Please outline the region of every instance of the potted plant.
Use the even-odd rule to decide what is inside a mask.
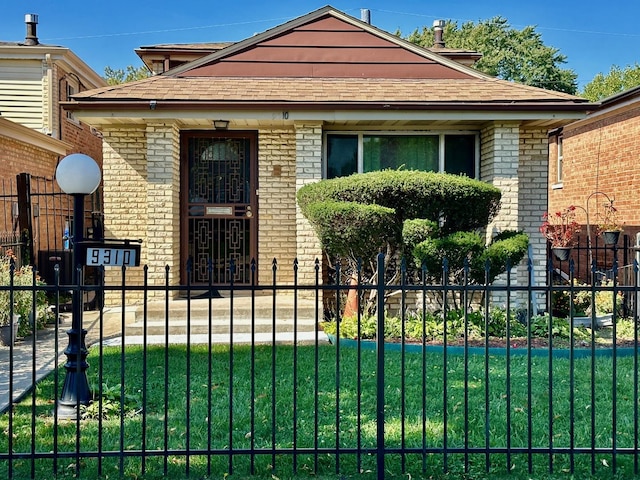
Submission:
[[[573,314],[574,326],[583,325],[590,328],[592,321],[592,316],[595,310],[595,328],[611,326],[614,311],[619,315],[622,313],[623,297],[621,292],[617,292],[614,299],[613,292],[602,289],[597,289],[592,299],[592,292],[587,290],[582,290],[576,293],[574,297],[574,307]],[[613,287],[613,280],[604,280],[600,286],[609,288]],[[581,285],[587,287],[589,285]]]
[[[16,260],[10,250],[4,256],[0,257],[0,342],[5,345],[9,345],[14,342],[20,330],[22,335],[30,332],[32,327],[30,321],[35,321],[39,312],[37,306],[41,303],[47,304],[44,291],[36,292],[36,309],[33,308],[33,293],[31,289],[13,289],[7,287],[32,287],[34,279],[32,266],[16,267]]]
[[[543,222],[540,228],[540,232],[550,241],[552,250],[557,259],[563,261],[569,258],[570,249],[575,245],[577,239],[576,237],[580,230],[580,226],[576,220],[575,206],[570,206],[553,214],[545,212],[543,216]]]
[[[613,245],[617,244],[620,234],[623,230],[623,222],[620,221],[617,214],[618,213],[617,209],[613,206],[613,202],[604,205],[603,212],[599,215],[597,232],[603,239],[605,245]]]
[[[600,286],[595,288],[593,293],[591,286],[573,279],[573,284],[576,288],[571,299],[570,290],[557,290],[552,293],[552,314],[557,317],[566,318],[575,327],[583,326],[589,328],[595,318],[595,328],[612,326],[614,310],[616,314],[621,317],[624,299],[622,292],[616,291],[615,298],[612,289],[614,285],[612,280],[604,280]]]

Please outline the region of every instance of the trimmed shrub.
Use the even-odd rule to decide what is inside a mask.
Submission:
[[[430,275],[441,278],[444,258],[446,258],[448,262],[449,271],[461,270],[464,266],[465,259],[470,259],[476,258],[484,251],[484,240],[479,234],[470,232],[457,232],[440,238],[430,238],[418,244],[413,250],[413,254],[417,265],[420,266],[424,265]]]
[[[395,210],[377,205],[367,205],[350,202],[322,201],[313,203],[307,206],[305,215],[315,229],[322,246],[330,256],[350,257],[355,259],[373,257],[388,242],[392,241],[398,235],[395,229]]]
[[[484,283],[485,279],[485,273],[488,273],[488,281],[490,283],[505,270],[507,263],[513,266],[517,265],[525,256],[528,250],[529,240],[527,235],[521,232],[511,231],[504,231],[499,234],[493,239],[491,243],[477,259],[473,262],[470,276],[476,283]]]
[[[465,177],[442,173],[407,170],[386,170],[337,178],[306,185],[299,190],[297,196],[298,202],[305,217],[309,204],[328,200],[380,205],[395,209],[397,221],[401,224],[408,219],[422,218],[441,223],[441,230],[444,235],[457,231],[467,231],[483,228],[493,219],[499,210],[501,193],[499,189],[487,183]]]
[[[404,251],[403,253],[406,258],[411,258],[413,250],[417,244],[431,237],[436,236],[439,230],[437,222],[425,219],[410,219],[404,221],[402,232],[402,238],[404,246]]]
[[[455,275],[461,272],[465,265],[465,259],[468,260],[470,281],[481,284],[485,282],[485,274],[488,273],[488,282],[491,283],[499,274],[503,273],[508,261],[512,265],[519,263],[526,254],[528,247],[528,236],[522,232],[505,231],[495,237],[491,244],[485,248],[483,238],[476,233],[464,232],[458,232],[442,238],[430,238],[418,244],[413,250],[413,255],[417,265],[424,264],[428,272],[441,280],[441,274],[444,258],[447,258],[449,271],[456,281],[462,281]]]

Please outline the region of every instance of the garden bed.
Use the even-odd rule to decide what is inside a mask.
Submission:
[[[467,354],[472,355],[505,355],[509,354],[521,356],[531,354],[531,356],[544,357],[551,353],[554,358],[570,358],[572,350],[568,341],[552,341],[552,347],[550,351],[548,339],[532,338],[530,348],[528,347],[527,338],[511,338],[507,349],[506,339],[492,338],[487,341],[480,339],[469,340],[465,345],[464,339],[455,339],[446,342],[446,350],[448,354],[459,355]],[[631,356],[640,351],[633,340],[619,339],[616,343],[615,350],[612,344],[596,341],[592,350],[590,343],[582,342],[575,342],[573,352],[574,358],[581,358],[590,357],[594,352],[596,356],[613,356],[615,351],[615,356]],[[403,350],[408,353],[443,353],[445,349],[445,343],[433,340],[422,343],[409,338],[404,343],[398,339],[385,341],[385,349],[390,351]],[[346,338],[340,338],[340,345],[349,348],[361,348],[367,350],[375,349],[377,345],[376,339],[365,339],[361,340]],[[330,342],[335,345],[337,341],[335,335],[327,334]]]
[[[509,337],[507,349],[507,314],[502,310],[495,310],[486,318],[478,312],[467,314],[465,324],[464,316],[450,311],[446,323],[446,342],[444,322],[440,316],[431,315],[425,321],[414,315],[408,315],[403,319],[396,317],[385,317],[385,342],[391,349],[395,345],[406,345],[411,350],[420,350],[423,346],[429,349],[441,350],[445,346],[451,351],[470,351],[480,353],[490,349],[492,353],[505,352],[525,352],[532,350],[548,352],[550,345],[553,350],[570,352],[573,339],[573,349],[589,352],[596,350],[602,353],[613,353],[614,349],[630,354],[636,351],[639,343],[634,339],[635,325],[631,319],[622,318],[617,320],[614,345],[614,326],[597,328],[593,331],[583,325],[574,327],[572,333],[568,319],[553,317],[550,322],[548,315],[539,315],[531,318],[529,327],[513,315],[509,316]],[[339,331],[336,322],[324,322],[323,329],[334,343],[338,335],[344,340],[368,342],[375,344],[377,331],[377,320],[371,316],[363,316],[358,319],[353,317],[341,319]],[[488,338],[485,332],[489,332]]]

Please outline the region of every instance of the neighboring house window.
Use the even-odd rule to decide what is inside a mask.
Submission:
[[[558,135],[557,140],[557,183],[563,183],[563,137]]]
[[[160,60],[154,60],[152,63],[152,69],[154,74],[160,74],[164,72],[164,61]]]
[[[74,94],[77,93],[77,85],[73,84],[70,80],[71,79],[67,79],[66,84],[66,101],[69,101]],[[66,117],[71,120],[75,122],[77,121],[75,117],[73,112],[67,110],[66,113]]]
[[[478,170],[478,136],[474,133],[376,133],[364,132],[350,133],[327,133],[326,138],[326,179],[349,175],[358,172],[362,173],[386,169],[396,169],[400,168],[460,174],[476,179]]]

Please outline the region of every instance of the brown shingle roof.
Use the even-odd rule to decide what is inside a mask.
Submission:
[[[176,77],[158,76],[136,82],[97,89],[77,94],[73,97],[81,102],[154,100],[161,101],[256,103],[296,102],[303,103],[330,103],[343,102],[366,103],[370,102],[401,103],[520,103],[524,102],[547,103],[582,103],[587,101],[568,94],[536,88],[502,80],[485,78],[459,79],[304,78],[216,77]]]
[[[484,109],[516,107],[542,111],[552,108],[580,109],[587,101],[574,96],[496,79],[405,41],[333,9],[328,6],[155,77],[136,82],[83,92],[74,96],[75,104],[66,105],[71,109],[119,109],[153,101],[165,108],[173,109],[241,106],[245,108],[276,105],[299,106],[306,108],[396,108]]]

